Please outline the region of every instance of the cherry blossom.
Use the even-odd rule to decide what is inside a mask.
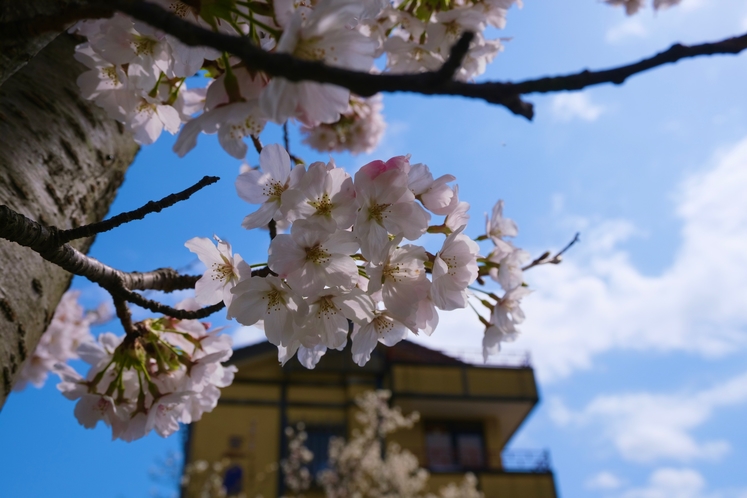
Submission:
[[[389,159],[387,162],[374,161],[362,167],[355,175],[355,187],[360,208],[358,212],[353,231],[360,242],[362,255],[376,265],[383,260],[385,247],[389,240],[388,234],[401,235],[409,240],[414,240],[420,237],[427,229],[430,216],[415,200],[415,196],[408,187],[408,177],[409,161],[403,155]]]
[[[358,250],[359,245],[353,233],[341,230],[331,234],[319,228],[317,224],[304,220],[299,220],[292,225],[291,233],[278,235],[270,244],[268,260],[268,267],[282,278],[286,278],[291,287],[303,294],[319,291],[326,286],[341,287],[349,290],[356,286],[358,278],[358,267],[350,256]]]
[[[33,353],[23,364],[19,377],[14,386],[14,390],[19,391],[24,389],[28,383],[38,387],[42,387],[49,372],[54,370],[56,364],[63,364],[69,360],[79,358],[79,347],[94,341],[89,328],[98,322],[107,321],[111,315],[104,303],[97,311],[84,312],[83,308],[78,302],[80,291],[68,291],[62,296],[49,325],[42,336]]]
[[[242,226],[248,229],[257,228],[267,225],[280,211],[282,196],[287,189],[299,182],[305,171],[302,166],[296,166],[291,172],[290,157],[282,147],[276,144],[264,146],[259,159],[261,171],[252,169],[240,174],[236,181],[236,189],[240,197],[249,203],[261,205],[259,210],[245,217]]]
[[[228,311],[229,318],[233,317],[241,324],[249,326],[263,319],[264,328],[268,341],[277,346],[285,346],[289,345],[295,330],[297,322],[308,313],[308,307],[301,297],[279,278],[274,276],[262,277],[244,277],[232,290],[234,298]]]
[[[305,137],[303,141],[314,149],[321,151],[348,151],[354,154],[371,152],[379,143],[387,126],[381,112],[383,107],[381,95],[378,94],[370,98],[365,99],[354,95],[350,96],[349,107],[335,123],[322,123],[313,127],[304,126],[301,130]]]
[[[336,168],[333,162],[326,164],[319,161],[310,165],[306,173],[294,188],[289,190],[284,194],[281,211],[284,219],[291,222],[301,219],[306,219],[316,224],[322,229],[334,233],[337,229],[345,230],[351,227],[355,219],[357,206],[352,178],[342,168]]]
[[[381,265],[368,267],[367,271],[370,278],[368,292],[373,293],[381,289],[382,300],[387,310],[400,317],[409,317],[416,308],[417,303],[426,297],[430,288],[430,282],[427,278],[424,263],[428,259],[424,248],[416,245],[406,245],[398,247],[403,238],[399,236],[394,238],[387,246],[384,251],[386,255]]]
[[[278,52],[290,53],[302,59],[323,61],[330,65],[366,71],[372,67],[376,44],[349,24],[366,12],[366,2],[320,0],[307,18],[303,10],[296,10],[285,28],[276,48]],[[350,94],[349,90],[331,85],[308,82],[295,83],[280,79],[273,79],[260,97],[262,111],[272,120],[281,123],[294,117],[307,126],[336,122],[348,106]]]
[[[452,310],[467,307],[467,295],[466,288],[477,278],[478,268],[476,258],[480,247],[471,239],[462,233],[465,227],[461,227],[447,237],[441,250],[436,256],[433,266],[433,282],[431,295],[434,302],[437,307],[444,310]]]
[[[309,313],[300,340],[301,344],[307,348],[319,345],[332,349],[342,349],[346,345],[350,321],[358,325],[362,325],[372,320],[374,315],[374,304],[370,297],[359,289],[346,292],[338,288],[328,288],[308,297]]]
[[[206,267],[206,271],[195,286],[195,298],[199,303],[210,305],[223,301],[229,307],[233,296],[231,290],[238,282],[241,277],[242,272],[252,272],[239,254],[233,255],[230,244],[214,236],[217,243],[217,247],[209,239],[202,237],[196,237],[186,242],[185,246],[192,252],[196,254],[200,260]]]
[[[353,360],[360,366],[364,366],[370,359],[371,353],[379,342],[387,346],[393,346],[406,338],[409,332],[409,328],[392,315],[386,312],[377,312],[375,317],[367,324],[361,327],[357,327],[352,334],[352,352]]]
[[[513,249],[510,253],[498,261],[500,267],[490,269],[490,275],[494,280],[498,282],[505,291],[509,291],[517,287],[523,283],[523,273],[522,268],[525,263],[529,261],[530,257],[529,253],[521,249]],[[495,262],[496,258],[491,255],[490,260]]]

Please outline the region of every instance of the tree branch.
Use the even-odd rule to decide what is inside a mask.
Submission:
[[[108,289],[120,286],[130,289],[171,291],[192,288],[200,276],[180,275],[173,269],[165,268],[143,273],[137,272],[122,272],[80,252],[68,244],[60,244],[57,230],[53,227],[47,227],[27,218],[4,205],[0,205],[0,237],[29,248],[38,253],[45,259],[76,275],[82,276]]]
[[[172,206],[177,203],[188,199],[195,193],[205,187],[218,181],[220,177],[208,176],[204,176],[201,180],[189,188],[177,193],[171,194],[158,201],[150,201],[143,206],[135,210],[122,213],[106,220],[72,229],[62,231],[58,231],[59,243],[66,243],[73,240],[88,237],[111,230],[117,227],[132,221],[143,219],[146,215],[159,212],[164,209]]]
[[[154,312],[163,314],[178,319],[202,319],[226,307],[223,302],[218,303],[195,311],[180,310],[147,298],[136,292],[131,291],[121,286],[107,289],[114,296],[127,301]]]
[[[534,113],[532,104],[522,101],[520,95],[577,90],[605,83],[620,84],[631,76],[663,65],[698,56],[722,54],[737,54],[747,49],[747,34],[715,42],[688,46],[677,44],[654,56],[632,64],[599,71],[585,71],[566,75],[526,80],[518,83],[502,82],[469,83],[443,78],[457,69],[469,45],[469,35],[465,34],[453,48],[447,63],[440,70],[413,74],[375,74],[328,66],[319,62],[298,59],[286,53],[269,53],[240,37],[213,32],[181,19],[158,6],[147,2],[127,0],[107,0],[108,5],[176,37],[186,44],[193,46],[207,46],[239,56],[251,68],[292,81],[311,81],[333,84],[344,87],[359,95],[366,97],[381,92],[409,92],[430,95],[451,95],[479,99],[506,107],[513,113],[532,119]]]
[[[298,59],[287,53],[269,53],[244,38],[208,30],[172,14],[158,5],[138,0],[65,0],[59,18],[67,22],[88,17],[94,12],[103,14],[117,10],[174,36],[189,46],[206,46],[238,56],[252,69],[262,71],[271,76],[281,77],[293,82],[308,81],[332,84],[347,88],[357,95],[367,97],[382,92],[407,92],[428,95],[446,95],[467,97],[503,106],[515,114],[532,119],[534,114],[533,104],[521,100],[521,95],[577,90],[605,83],[620,84],[633,75],[687,58],[720,54],[738,54],[747,48],[747,34],[714,42],[688,46],[677,44],[662,52],[637,62],[614,68],[596,71],[586,70],[565,75],[530,79],[519,82],[494,82],[469,83],[451,79],[459,67],[469,47],[471,34],[467,33],[455,44],[447,61],[439,70],[412,74],[374,74],[325,65],[321,62]],[[10,36],[19,28],[1,23],[0,31],[2,37]],[[39,20],[35,33],[51,28],[50,23],[53,19]],[[25,23],[33,25],[33,19]]]
[[[560,264],[562,261],[562,255],[570,249],[574,245],[580,241],[580,234],[578,231],[572,240],[561,250],[552,257],[550,251],[547,251],[527,265],[521,269],[525,271],[531,268],[545,264]]]

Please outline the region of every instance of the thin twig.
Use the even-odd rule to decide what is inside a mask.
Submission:
[[[290,156],[290,143],[289,138],[288,121],[286,120],[283,124],[282,129],[283,127],[283,135],[284,147],[285,149],[288,153]]]
[[[158,201],[150,201],[143,206],[132,211],[122,213],[106,220],[72,229],[58,231],[59,243],[63,244],[73,240],[84,238],[108,231],[129,222],[142,219],[148,214],[155,213],[172,206],[177,203],[188,199],[195,193],[205,187],[218,181],[220,177],[210,176],[204,176],[201,180],[192,186],[178,193],[171,194]]]
[[[223,302],[194,311],[180,310],[172,307],[144,297],[140,294],[121,287],[118,288],[108,289],[112,294],[141,307],[157,313],[161,313],[168,316],[179,319],[202,319],[226,307]]]
[[[521,269],[525,271],[531,268],[545,264],[558,264],[562,262],[562,255],[570,249],[574,245],[580,241],[580,234],[578,231],[572,240],[561,250],[552,257],[550,251],[547,251],[527,265]]]
[[[253,144],[257,153],[261,153],[263,146],[260,140],[257,136],[251,135],[250,136]]]

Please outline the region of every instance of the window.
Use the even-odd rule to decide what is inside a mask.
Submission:
[[[482,421],[425,421],[425,444],[428,469],[437,472],[458,471],[471,469],[476,470],[485,468],[486,464]]]
[[[308,437],[306,441],[306,445],[314,456],[308,467],[313,479],[323,470],[329,468],[329,454],[328,450],[330,439],[334,437],[344,437],[346,428],[342,425],[318,425],[316,426],[307,426],[305,430]]]

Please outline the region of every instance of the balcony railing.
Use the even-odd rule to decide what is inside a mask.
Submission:
[[[551,466],[550,461],[550,454],[548,450],[525,450],[520,449],[516,450],[507,450],[502,453],[502,461],[504,470],[511,472],[548,472]]]
[[[484,359],[482,349],[476,348],[444,348],[438,350],[449,356],[455,357],[467,363],[480,366],[514,367],[517,368],[531,366],[531,357],[529,351],[503,351],[487,358],[487,363]]]

